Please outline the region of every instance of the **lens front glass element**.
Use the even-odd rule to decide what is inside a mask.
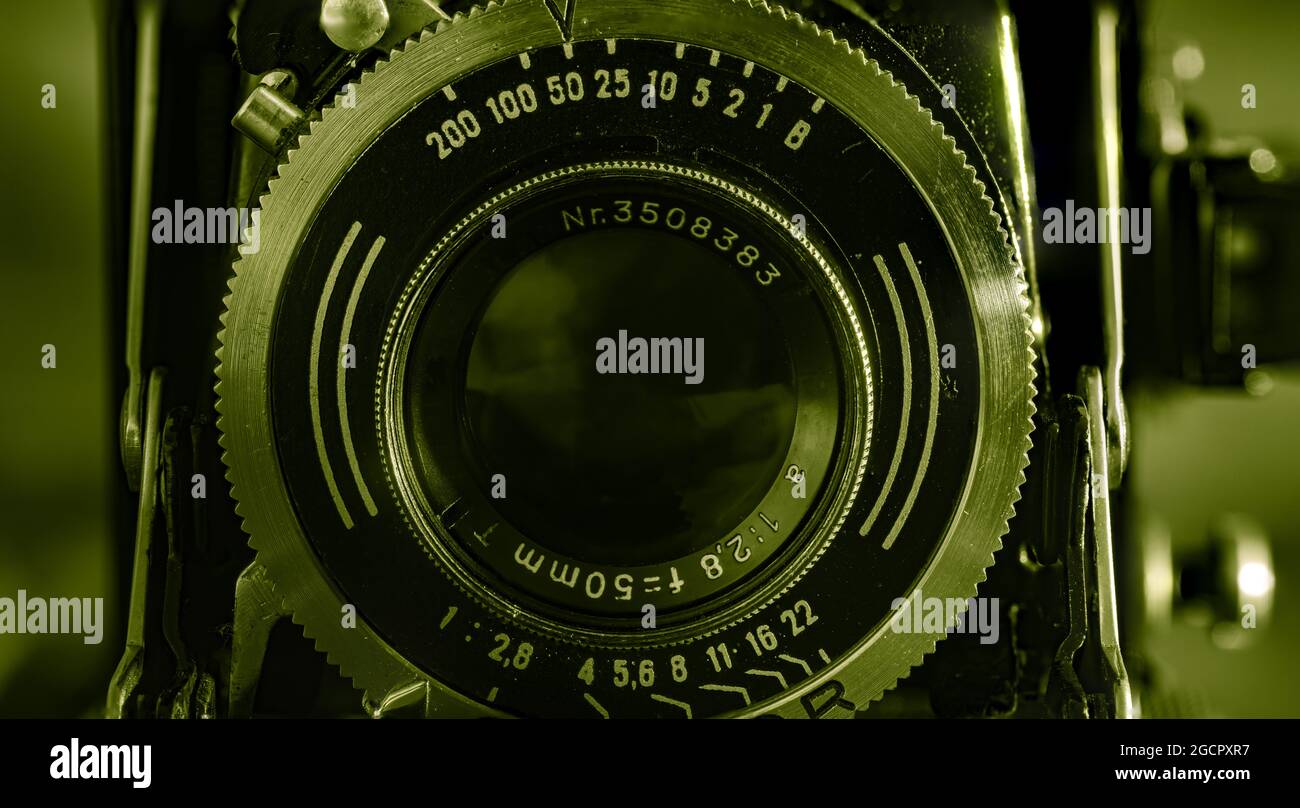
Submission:
[[[780,472],[794,427],[795,393],[790,357],[770,311],[747,279],[716,250],[675,234],[644,230],[604,230],[566,237],[527,256],[500,282],[474,334],[465,385],[465,410],[484,467],[509,481],[499,507],[509,522],[543,546],[570,556],[616,565],[640,565],[686,555],[707,545],[748,515]]]
[[[661,614],[683,613],[738,585],[758,585],[774,556],[796,550],[833,469],[842,421],[844,368],[817,258],[763,200],[713,177],[648,164],[631,170],[556,171],[550,184],[531,180],[465,219],[417,270],[421,285],[395,326],[402,419],[395,424],[411,472],[399,481],[416,503],[430,549],[464,571],[464,582],[546,611],[559,606],[562,619],[626,619],[640,612],[636,593],[656,595]]]

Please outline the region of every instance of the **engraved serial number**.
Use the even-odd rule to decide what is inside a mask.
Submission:
[[[710,217],[679,206],[666,206],[662,201],[647,199],[614,199],[610,210],[602,206],[580,205],[561,211],[561,221],[566,232],[594,227],[624,224],[663,229],[689,235],[698,241],[709,244],[720,253],[728,254],[741,269],[751,270],[754,278],[760,285],[767,286],[783,274],[772,261],[764,261],[760,249],[754,244],[741,241],[739,232],[724,223],[715,221]]]

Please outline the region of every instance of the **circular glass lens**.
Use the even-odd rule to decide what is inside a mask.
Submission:
[[[781,472],[794,428],[796,407],[794,371],[784,338],[767,305],[733,260],[709,243],[654,230],[620,229],[588,232],[559,239],[526,256],[499,282],[472,336],[465,379],[464,415],[485,472],[504,475],[504,495],[493,502],[516,529],[541,545],[574,558],[615,565],[647,564],[686,555],[714,542],[751,512]]]

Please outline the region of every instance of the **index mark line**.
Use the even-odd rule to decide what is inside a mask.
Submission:
[[[760,669],[750,669],[745,672],[748,675],[768,677],[776,679],[781,689],[783,690],[787,689],[787,684],[783,675],[779,672]]]
[[[583,694],[586,701],[600,714],[602,718],[609,719],[611,714],[600,704],[592,694],[588,692]]]
[[[683,710],[687,719],[693,718],[692,709],[690,705],[684,702],[656,693],[651,695],[651,698],[656,701],[672,705],[678,707]]]
[[[440,630],[445,629],[457,613],[459,607],[452,606],[442,620],[439,626]]]
[[[564,11],[562,13],[556,4],[556,0],[544,0],[544,4],[559,28],[565,41],[572,39],[573,21],[577,0],[567,0]]]
[[[715,684],[700,685],[700,689],[705,690],[728,692],[732,692],[740,694],[743,699],[746,706],[751,705],[751,700],[746,688],[738,686]]]
[[[452,17],[439,7],[437,0],[423,0],[423,2],[439,15],[444,21],[451,21]]]
[[[799,665],[804,671],[806,675],[811,676],[812,674],[812,670],[806,661],[787,654],[781,654],[777,657],[784,661]]]

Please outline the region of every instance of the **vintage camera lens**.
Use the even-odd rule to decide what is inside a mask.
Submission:
[[[287,151],[263,201],[261,249],[238,262],[221,334],[219,409],[233,492],[259,558],[307,634],[367,692],[375,711],[418,697],[432,714],[583,716],[852,715],[897,682],[944,634],[892,631],[895,603],[912,595],[963,600],[975,595],[1008,524],[1028,456],[1033,373],[1023,274],[1008,242],[975,141],[913,59],[882,31],[858,19],[844,36],[758,0],[584,1],[567,17],[553,3],[493,2],[422,34],[377,63]],[[345,606],[355,606],[356,628],[339,625]]]

